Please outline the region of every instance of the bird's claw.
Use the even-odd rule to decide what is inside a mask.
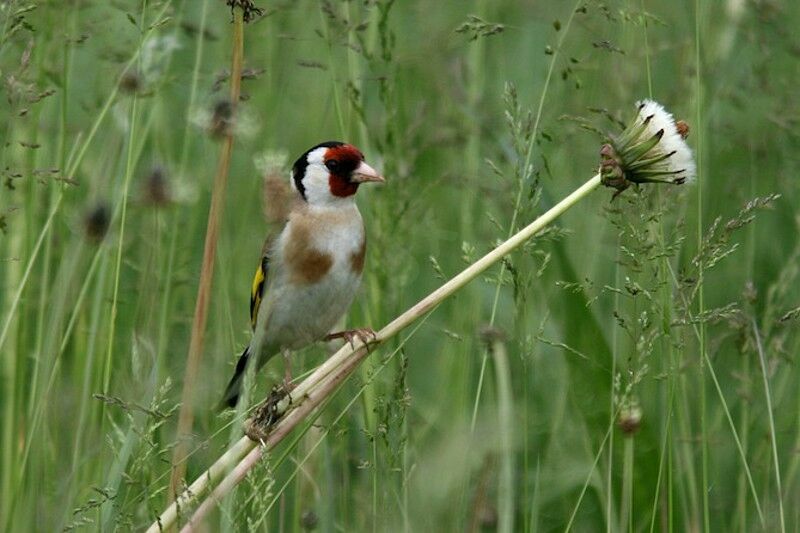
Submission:
[[[281,417],[283,413],[278,411],[278,406],[283,399],[288,396],[291,403],[291,397],[288,391],[282,387],[276,386],[272,390],[269,396],[255,409],[251,418],[247,419],[244,425],[244,431],[248,438],[258,443],[265,444],[271,428]]]
[[[370,344],[377,341],[377,333],[371,328],[355,328],[357,329],[347,330],[330,334],[326,336],[325,340],[328,341],[341,338],[348,342],[353,349],[355,349],[355,340],[358,339],[369,349]]]

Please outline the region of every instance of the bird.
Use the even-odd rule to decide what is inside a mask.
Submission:
[[[293,164],[290,181],[291,195],[284,225],[274,238],[266,243],[251,286],[250,311],[251,339],[238,360],[233,375],[226,388],[220,407],[234,408],[238,403],[245,373],[250,364],[254,364],[257,370],[278,353],[282,353],[286,361],[285,389],[291,387],[291,369],[289,354],[316,342],[340,338],[352,343],[357,338],[366,343],[376,335],[369,327],[331,333],[332,329],[348,310],[360,285],[366,252],[366,234],[363,220],[355,201],[355,195],[360,185],[366,183],[385,183],[385,178],[366,162],[362,152],[351,144],[338,141],[327,141],[316,145],[304,152]]]

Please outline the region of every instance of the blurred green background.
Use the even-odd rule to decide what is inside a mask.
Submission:
[[[695,186],[630,189],[610,203],[611,191],[597,191],[537,238],[373,355],[312,424],[302,428],[256,469],[210,520],[208,530],[592,531],[796,530],[800,522],[800,372],[797,367],[800,248],[797,213],[799,160],[800,9],[794,2],[739,0],[708,2],[485,1],[437,3],[418,1],[256,2],[264,13],[245,27],[243,98],[232,125],[236,134],[195,409],[187,476],[194,480],[241,432],[240,423],[213,410],[249,333],[248,293],[267,227],[263,213],[263,172],[287,167],[305,148],[332,138],[354,143],[389,182],[358,194],[370,241],[364,283],[345,324],[379,328],[589,178],[598,166],[599,130],[615,133],[634,116],[636,100],[652,96],[689,123],[700,176]],[[232,11],[220,1],[11,1],[0,2],[0,141],[0,385],[2,530],[140,530],[164,508],[213,177],[221,146],[210,130],[228,90]],[[295,372],[318,365],[327,351],[318,345],[295,357]],[[283,369],[277,362],[258,375],[258,396],[280,379]]]

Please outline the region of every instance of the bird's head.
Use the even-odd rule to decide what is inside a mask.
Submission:
[[[353,197],[361,183],[370,182],[385,182],[384,178],[364,161],[364,155],[353,145],[336,141],[330,141],[316,145],[300,156],[293,166],[293,185],[307,203],[317,206],[333,206],[352,201]]]

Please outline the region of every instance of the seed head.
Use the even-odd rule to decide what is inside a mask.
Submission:
[[[623,407],[620,412],[618,420],[618,426],[625,435],[633,435],[638,431],[641,425],[642,415],[642,411],[638,404],[634,404]]]
[[[318,525],[319,520],[317,515],[313,509],[306,509],[302,514],[300,518],[300,524],[303,530],[307,531],[311,531],[316,529]]]
[[[692,152],[684,140],[689,131],[689,125],[682,121],[675,121],[672,115],[656,102],[651,100],[638,101],[638,112],[634,121],[619,136],[610,136],[608,142],[602,146],[600,151],[602,184],[617,189],[616,196],[632,184],[649,183],[661,183],[680,184],[691,182],[697,174]]]
[[[109,227],[111,214],[109,207],[103,202],[99,202],[90,208],[84,216],[84,231],[87,239],[95,243],[101,242],[107,233]]]
[[[214,104],[208,129],[212,137],[219,138],[229,135],[233,129],[234,111],[234,106],[230,100],[220,100]]]
[[[123,92],[131,94],[140,92],[144,86],[142,76],[137,71],[127,70],[122,75],[119,82],[119,87]]]
[[[144,201],[148,204],[157,207],[163,207],[173,203],[173,196],[171,188],[165,172],[162,168],[157,166],[146,176],[143,186],[144,190]]]

